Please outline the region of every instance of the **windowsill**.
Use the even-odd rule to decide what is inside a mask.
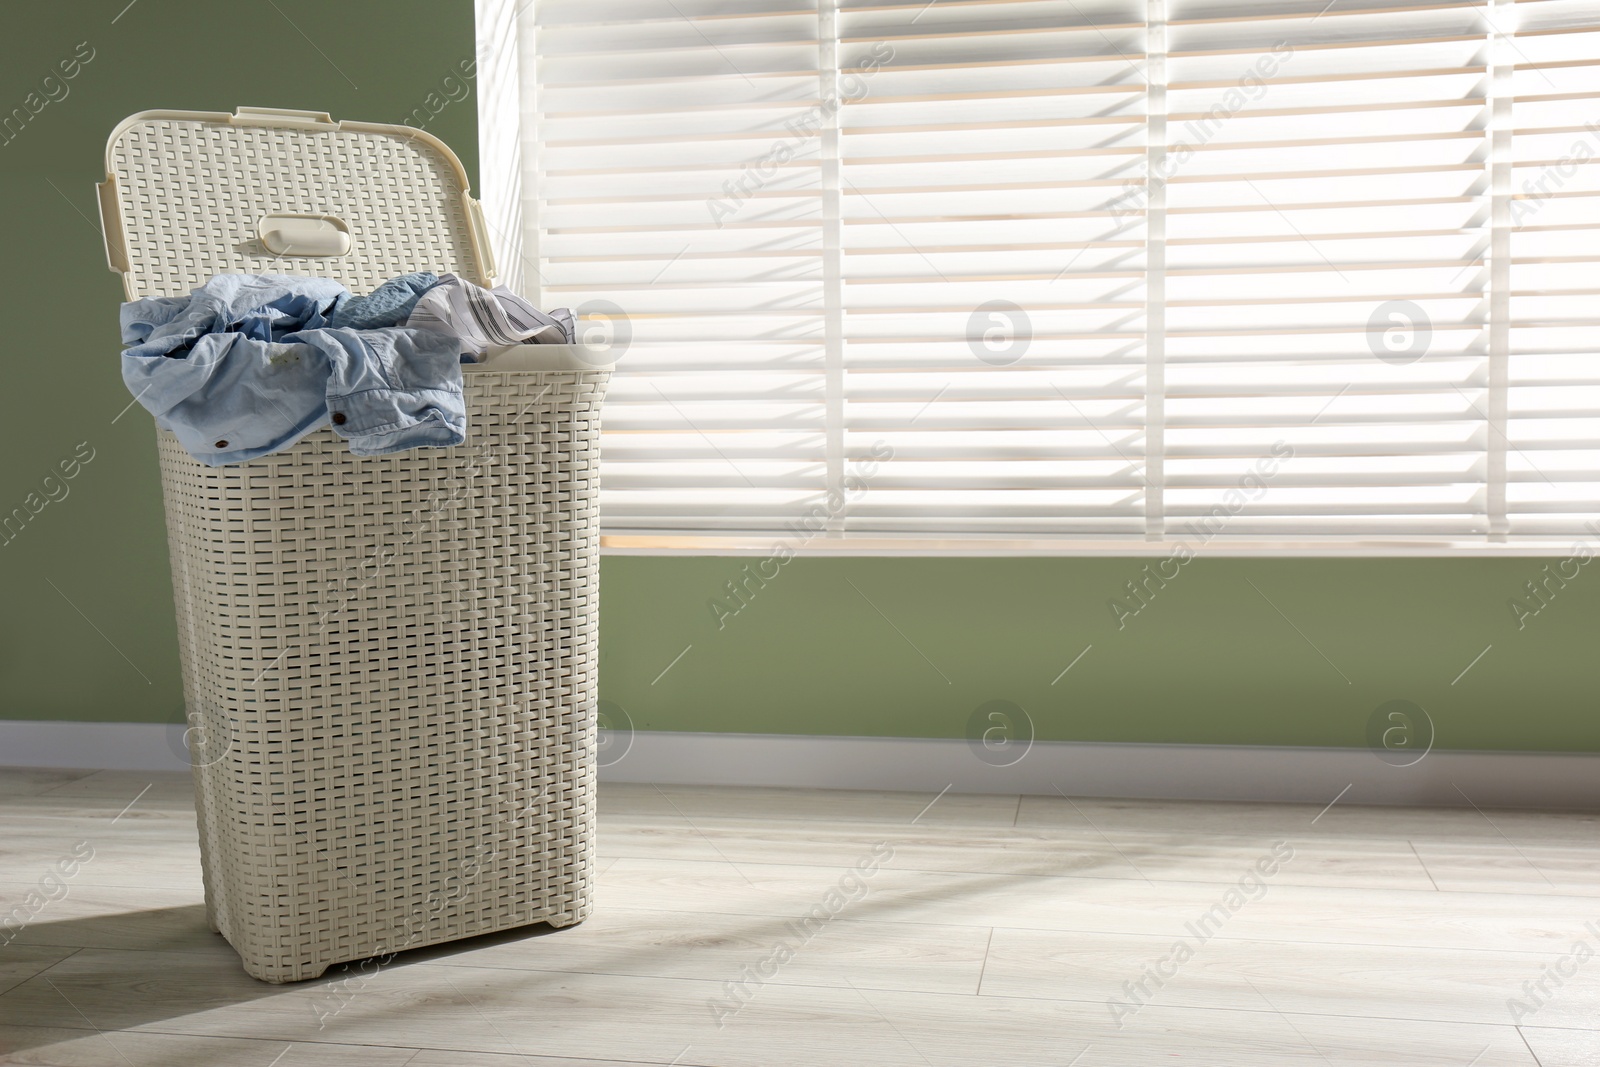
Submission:
[[[785,545],[794,555],[812,557],[917,556],[1045,556],[1112,557],[1169,555],[1186,543],[1179,537],[1144,542],[1083,537],[1032,538],[955,535],[940,537],[884,534],[818,534],[803,541],[782,533],[632,534],[620,533],[601,536],[601,551],[606,555],[675,556],[770,556]],[[1195,556],[1223,557],[1568,557],[1582,538],[1523,537],[1494,542],[1481,538],[1412,537],[1306,538],[1218,537],[1202,545],[1186,542]]]

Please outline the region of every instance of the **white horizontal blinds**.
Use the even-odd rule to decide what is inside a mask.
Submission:
[[[1227,534],[1487,533],[1489,521],[1489,307],[1491,74],[1484,2],[1418,4],[1415,0],[1169,0],[1169,140],[1175,147],[1167,187],[1167,490],[1168,524],[1182,527],[1231,499],[1243,509],[1225,508]]]
[[[1507,516],[1512,534],[1567,534],[1600,517],[1600,15],[1594,2],[1545,1],[1498,4],[1517,25],[1512,114],[1514,128],[1510,248],[1510,346],[1507,415]]]
[[[540,111],[523,119],[539,143],[541,170],[537,220],[544,301],[577,308],[592,336],[613,329],[627,338],[605,407],[601,506],[608,530],[778,529],[824,497],[827,472],[823,198],[819,150],[822,111],[817,10],[811,0],[541,0],[531,8],[538,28],[534,77]]]
[[[1146,0],[1034,0],[967,3],[843,1],[839,17],[841,65],[858,72],[842,109],[845,450],[852,488],[843,527],[852,531],[1139,535],[1144,529],[1146,443],[1145,230],[1142,205],[1124,197],[1146,154],[1144,62]]]
[[[793,531],[797,520],[834,531],[1106,537],[1570,534],[1600,511],[1600,127],[1600,0],[822,0],[541,0],[523,69],[524,136],[538,143],[532,239],[545,303],[571,303],[594,330],[616,305],[628,341],[605,413],[603,514],[608,531]]]

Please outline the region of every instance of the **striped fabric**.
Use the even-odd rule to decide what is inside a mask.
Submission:
[[[573,342],[573,317],[567,308],[559,308],[546,315],[502,285],[489,290],[451,274],[441,275],[440,283],[422,295],[406,323],[409,327],[454,334],[460,338],[462,355],[477,363],[489,347],[525,343],[563,344]]]

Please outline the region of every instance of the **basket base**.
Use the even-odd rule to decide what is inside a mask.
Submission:
[[[591,908],[585,907],[493,929],[487,929],[468,935],[417,943],[397,952],[359,958],[322,960],[308,958],[288,962],[254,959],[242,952],[229,941],[229,946],[239,953],[243,970],[252,977],[269,984],[288,984],[313,981],[322,977],[329,969],[343,965],[357,965],[356,971],[346,978],[339,979],[339,984],[358,985],[397,958],[408,952],[466,941],[476,937],[545,925],[557,930],[574,926],[588,918]]]

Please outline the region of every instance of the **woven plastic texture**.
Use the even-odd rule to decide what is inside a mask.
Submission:
[[[592,901],[598,552],[597,518],[599,413],[608,371],[466,374],[470,439],[463,446],[358,458],[326,427],[286,452],[230,467],[204,467],[158,430],[208,914],[254,976],[274,983],[313,978],[333,964],[542,921],[565,926],[586,917]],[[161,118],[128,126],[112,146],[135,292],[178,294],[222,269],[324,274],[363,292],[393,274],[420,267],[477,276],[453,162],[398,136],[227,127]],[[250,246],[258,215],[276,211],[338,214],[356,237],[348,260],[283,261]]]
[[[179,118],[148,118],[124,126],[109,147],[129,257],[128,283],[132,297],[182,294],[220,272],[308,274],[332,278],[356,292],[366,292],[391,277],[414,270],[451,271],[481,281],[455,161],[430,138],[374,131],[238,125]],[[333,215],[347,223],[351,237],[350,253],[341,257],[289,257],[272,255],[258,239],[257,221],[273,214]]]

